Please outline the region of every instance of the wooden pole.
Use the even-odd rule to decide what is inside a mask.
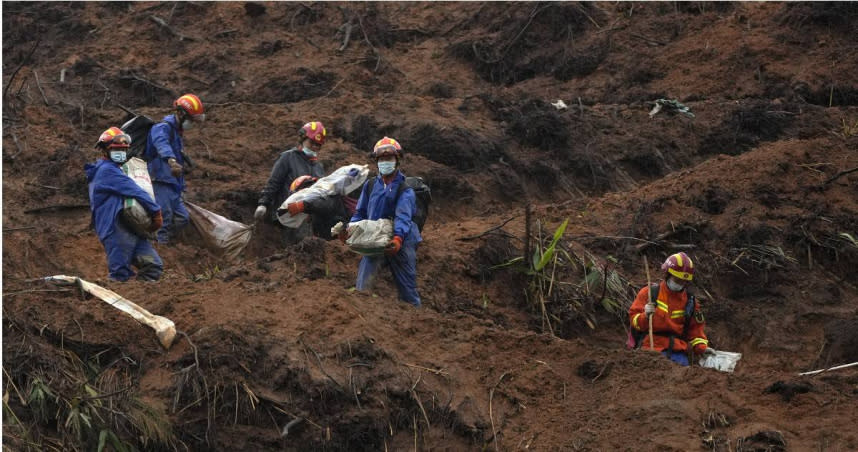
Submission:
[[[651,285],[651,281],[650,274],[648,266],[648,261],[646,255],[643,255],[643,261],[646,273],[647,281],[648,304],[655,304],[652,302]],[[648,317],[649,336],[651,349],[654,350],[654,343],[653,324],[652,313]]]

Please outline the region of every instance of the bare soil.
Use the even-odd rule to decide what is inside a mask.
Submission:
[[[858,360],[858,171],[858,63],[858,6],[854,3],[569,3],[3,2],[3,444],[11,450],[95,450],[101,438],[108,449],[179,450],[858,450],[858,367],[804,378],[797,373]],[[257,224],[252,242],[238,260],[228,263],[192,240],[157,248],[167,267],[160,283],[108,283],[103,249],[91,227],[83,165],[97,158],[91,146],[100,132],[127,119],[119,104],[159,120],[179,94],[198,93],[207,107],[207,123],[186,135],[186,147],[198,166],[188,178],[187,200],[248,225],[277,154],[293,145],[296,130],[307,120],[322,120],[331,134],[321,156],[329,170],[348,163],[367,163],[372,143],[388,134],[405,146],[404,172],[424,177],[434,193],[418,264],[422,309],[399,302],[391,278],[383,277],[372,294],[352,291],[359,257],[335,242],[312,239],[283,250],[273,224]],[[734,374],[676,366],[657,356],[624,349],[627,309],[637,289],[645,285],[644,254],[656,279],[658,265],[679,244],[696,261],[696,286],[713,348],[744,353]],[[99,300],[32,279],[58,274],[76,275],[109,288],[174,323],[184,334],[165,352],[149,330]],[[531,278],[503,264],[525,253],[526,205],[530,204],[530,241],[541,247],[562,221],[569,219],[544,312],[528,290]],[[694,118],[668,111],[647,115],[658,98],[675,99],[691,108]],[[604,279],[585,285],[586,271],[614,274],[620,284],[607,300]],[[550,105],[560,98],[569,106],[563,111]],[[83,423],[79,413],[99,413]]]

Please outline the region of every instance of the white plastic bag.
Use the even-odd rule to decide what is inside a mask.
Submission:
[[[287,205],[301,201],[317,199],[329,196],[344,196],[362,186],[369,174],[368,165],[351,164],[339,168],[329,175],[321,178],[313,185],[290,195],[277,210],[278,219],[283,226],[294,228],[299,228],[308,217],[304,212],[294,215],[288,214]]]
[[[155,233],[149,231],[152,219],[150,215],[140,203],[134,198],[125,198],[123,202],[123,207],[120,214],[124,224],[132,230],[137,235],[150,239],[154,239]],[[121,166],[122,171],[137,184],[141,188],[148,193],[153,202],[155,202],[155,197],[146,162],[141,159],[134,157],[129,160]]]
[[[378,255],[383,253],[385,248],[393,238],[393,222],[389,219],[380,219],[378,220],[363,220],[349,224],[349,237],[346,242],[351,250],[364,255]]]
[[[700,358],[699,365],[702,367],[712,368],[724,372],[732,373],[736,365],[743,355],[741,353],[733,352],[721,351],[710,348],[708,348],[706,353]]]
[[[184,201],[189,213],[190,221],[194,228],[200,235],[203,241],[209,249],[231,260],[235,258],[248,244],[252,235],[252,227],[239,222],[233,221],[214,213],[192,203]]]

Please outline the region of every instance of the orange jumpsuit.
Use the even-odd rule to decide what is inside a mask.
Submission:
[[[673,352],[687,352],[689,347],[693,348],[695,354],[702,354],[708,346],[708,340],[704,332],[704,320],[699,303],[695,301],[694,311],[684,338],[683,333],[685,318],[685,310],[688,300],[687,291],[677,292],[670,291],[663,280],[659,285],[659,292],[656,302],[656,309],[653,316],[654,349],[658,351],[667,351],[673,338]],[[631,327],[634,332],[641,332],[647,334],[642,340],[641,348],[650,349],[649,324],[644,308],[648,301],[649,287],[644,287],[639,292],[629,311],[629,318]]]

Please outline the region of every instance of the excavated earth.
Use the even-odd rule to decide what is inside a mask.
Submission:
[[[3,446],[13,450],[245,450],[858,450],[858,367],[801,377],[798,373],[858,361],[858,10],[856,3],[567,3],[3,2],[2,290]],[[160,283],[107,282],[105,253],[91,227],[83,165],[97,158],[92,146],[101,131],[130,117],[119,107],[160,119],[178,94],[198,94],[207,107],[207,122],[184,137],[197,168],[189,175],[186,199],[233,220],[251,224],[256,202],[278,153],[294,145],[296,131],[305,121],[322,120],[331,135],[320,156],[329,171],[348,163],[369,163],[368,150],[384,134],[398,138],[407,152],[403,172],[425,178],[434,199],[419,250],[420,309],[398,301],[391,278],[383,276],[372,293],[354,292],[358,256],[336,242],[311,239],[283,249],[274,224],[257,224],[248,248],[232,262],[203,247],[191,233],[174,245],[158,247],[166,270]],[[674,365],[659,356],[625,349],[627,307],[647,279],[644,255],[656,280],[660,261],[681,248],[696,262],[696,288],[713,348],[744,354],[734,373]],[[38,278],[59,274],[81,276],[175,322],[181,334],[165,351],[151,330],[100,300]],[[569,220],[555,256],[538,275],[524,273],[513,258],[544,248],[562,221]],[[689,106],[694,118],[669,109],[649,116],[655,100],[664,98]]]

